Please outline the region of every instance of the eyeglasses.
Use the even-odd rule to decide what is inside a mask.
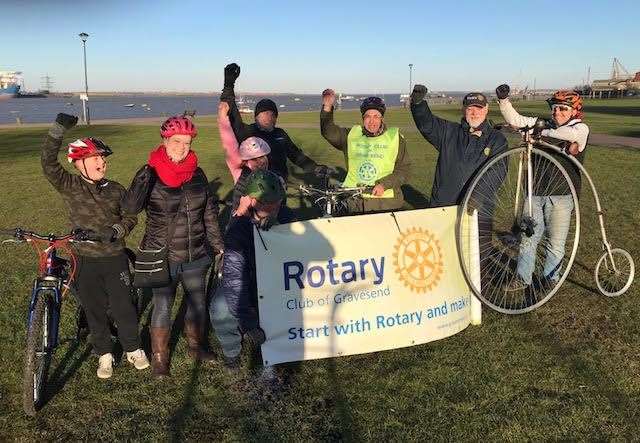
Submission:
[[[557,110],[561,112],[567,112],[571,110],[572,108],[569,106],[557,104],[556,105],[552,105],[552,112]]]

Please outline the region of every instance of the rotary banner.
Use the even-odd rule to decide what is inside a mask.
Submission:
[[[416,345],[448,337],[480,321],[480,307],[464,278],[459,262],[455,239],[456,207],[439,208],[337,218],[326,218],[277,226],[266,232],[254,233],[260,322],[268,339],[262,346],[264,365],[286,362],[364,353]]]

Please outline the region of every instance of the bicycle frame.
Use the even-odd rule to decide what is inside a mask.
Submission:
[[[582,175],[587,179],[593,194],[595,200],[603,247],[607,252],[615,271],[617,271],[617,269],[611,253],[611,246],[608,241],[604,224],[604,213],[602,209],[601,202],[594,183],[591,177],[584,166],[572,155],[568,155],[560,148],[552,144],[539,140],[537,144],[553,150],[556,152],[561,154],[568,158],[580,170]]]
[[[49,314],[51,317],[48,323],[50,329],[46,331],[46,335],[47,350],[52,350],[58,345],[59,331],[59,324],[62,299],[62,289],[65,284],[64,278],[66,271],[67,261],[57,256],[57,250],[53,241],[49,240],[49,246],[43,251],[47,254],[44,259],[44,267],[42,275],[35,279],[30,300],[28,317],[27,322],[27,328],[31,328],[34,310],[39,297],[46,297],[49,299],[47,304],[50,309]]]
[[[586,169],[574,156],[568,154],[562,149],[557,146],[538,139],[534,139],[533,135],[527,130],[522,136],[527,148],[520,161],[518,169],[518,178],[516,190],[516,195],[514,211],[514,217],[517,217],[517,213],[519,206],[519,200],[521,188],[523,168],[523,164],[526,159],[527,167],[527,187],[528,205],[529,217],[533,213],[531,197],[533,193],[533,177],[531,165],[531,155],[534,145],[539,145],[549,149],[567,158],[578,168],[589,184],[595,200],[603,247],[606,251],[612,264],[614,270],[617,271],[616,265],[611,252],[611,246],[607,238],[604,222],[604,213],[602,209],[600,199],[593,181]]]

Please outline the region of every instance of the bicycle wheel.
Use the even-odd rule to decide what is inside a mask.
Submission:
[[[23,404],[24,410],[29,416],[34,416],[38,409],[42,405],[47,374],[53,352],[49,344],[49,332],[51,317],[51,298],[47,292],[41,292],[38,296],[28,328],[23,378]]]
[[[594,272],[597,287],[602,294],[609,297],[616,297],[626,292],[633,282],[635,271],[635,265],[631,256],[626,250],[620,249],[612,249],[611,254],[613,262],[606,251],[599,259]]]
[[[457,229],[457,243],[463,272],[474,294],[493,310],[509,314],[517,314],[532,311],[545,303],[555,294],[570,271],[578,246],[580,221],[579,206],[575,189],[566,171],[554,156],[542,150],[533,148],[529,160],[526,154],[527,148],[521,147],[503,153],[488,162],[476,175],[469,186],[459,210]]]

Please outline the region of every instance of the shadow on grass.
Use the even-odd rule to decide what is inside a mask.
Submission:
[[[330,400],[329,408],[334,411],[339,431],[335,431],[335,435],[325,435],[324,439],[330,441],[359,441],[360,432],[357,427],[346,396],[345,396],[340,377],[338,375],[336,365],[336,358],[328,358],[327,363],[329,376],[330,396]]]
[[[61,391],[79,368],[88,358],[91,354],[91,345],[83,341],[72,340],[71,345],[67,350],[65,354],[48,380],[46,390],[42,407],[43,407]],[[83,346],[85,347],[79,355],[74,355]]]
[[[637,407],[637,402],[622,391],[617,380],[613,378],[611,371],[607,368],[602,359],[590,353],[581,352],[578,348],[580,343],[572,344],[562,341],[562,335],[552,329],[542,329],[539,323],[529,316],[524,320],[528,330],[535,331],[541,331],[540,336],[550,353],[555,356],[555,361],[564,363],[568,366],[577,385],[582,385],[607,399],[612,408],[619,413],[623,422],[630,424],[626,431],[627,438],[632,439],[636,437],[636,427],[632,424],[638,421],[634,418]],[[546,390],[531,387],[532,390],[537,391],[542,395],[547,395]],[[593,358],[585,358],[589,355],[593,355]]]
[[[201,371],[201,361],[195,361],[191,370],[189,381],[185,386],[182,405],[175,411],[168,421],[171,434],[170,441],[184,441],[184,435],[188,421],[194,412],[196,393]]]

